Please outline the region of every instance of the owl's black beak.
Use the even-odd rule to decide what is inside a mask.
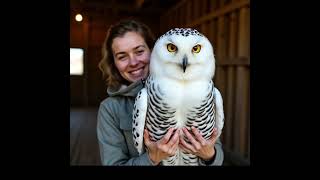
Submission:
[[[188,65],[188,59],[186,55],[183,57],[182,64],[183,71],[184,73]]]

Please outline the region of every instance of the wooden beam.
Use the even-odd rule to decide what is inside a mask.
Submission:
[[[225,139],[224,146],[227,148],[232,149],[233,141],[233,124],[235,113],[234,115],[235,88],[235,71],[236,65],[232,64],[234,65],[228,67],[227,70],[227,90],[225,100],[225,131],[224,129]],[[229,50],[227,56],[228,57],[229,57],[228,61],[233,63],[234,61],[238,62],[239,60],[234,58],[236,58],[236,39],[237,29],[236,16],[236,12],[232,12],[229,23],[230,30],[229,33]]]
[[[232,3],[221,8],[216,11],[213,11],[207,15],[204,16],[187,25],[186,27],[194,27],[216,17],[221,16],[225,14],[229,13],[237,9],[241,8],[245,6],[250,6],[250,0],[241,0],[234,3]]]
[[[247,125],[249,110],[248,99],[249,101],[249,88],[250,84],[249,80],[250,75],[249,72],[251,72],[247,68],[242,66],[237,68],[237,73],[236,75],[238,84],[242,86],[237,87],[237,91],[239,94],[237,97],[237,102],[239,108],[235,110],[240,122],[239,127],[239,147],[240,153],[246,153],[247,147],[247,134],[248,130],[247,129]],[[245,7],[240,9],[239,16],[239,28],[238,55],[242,57],[250,57],[249,50],[249,23],[248,25],[249,15],[248,13],[250,9]]]

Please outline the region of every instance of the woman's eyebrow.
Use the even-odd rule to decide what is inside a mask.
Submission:
[[[126,52],[118,52],[116,53],[115,53],[114,57],[115,55],[115,57],[119,55],[126,54]]]
[[[140,45],[136,47],[133,49],[135,50],[139,48],[142,47],[146,48],[146,46],[144,45]]]
[[[122,55],[122,54],[126,54],[126,52],[122,51],[115,53],[114,57],[115,56]],[[146,48],[146,46],[144,45],[139,45],[133,48],[133,50],[135,50],[141,47]]]

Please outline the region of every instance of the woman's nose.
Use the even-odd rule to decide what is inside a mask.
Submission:
[[[135,55],[134,55],[130,57],[129,65],[132,66],[134,66],[138,64],[138,60]]]

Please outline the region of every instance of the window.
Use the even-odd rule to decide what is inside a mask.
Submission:
[[[70,75],[83,75],[84,59],[84,49],[82,48],[70,48]]]

